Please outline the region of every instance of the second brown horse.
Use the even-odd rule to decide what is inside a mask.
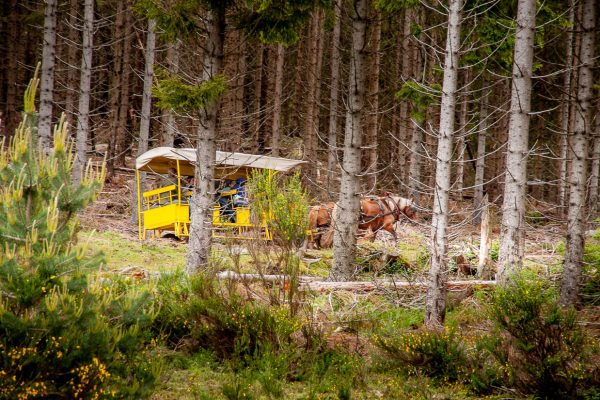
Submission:
[[[359,230],[366,231],[370,231],[375,234],[367,235],[368,239],[373,240],[377,232],[383,229],[393,235],[395,241],[398,238],[394,228],[395,223],[405,216],[411,220],[415,218],[417,210],[412,200],[398,196],[394,196],[385,192],[382,196],[376,197],[363,197],[360,201],[360,209]],[[315,244],[317,248],[324,247],[331,247],[333,235],[333,216],[337,210],[334,202],[331,202],[311,207],[309,211],[309,229],[312,233],[309,239],[309,244]]]

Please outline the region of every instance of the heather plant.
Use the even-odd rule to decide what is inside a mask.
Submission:
[[[591,384],[592,375],[586,366],[590,365],[591,347],[584,333],[577,322],[575,310],[562,308],[558,303],[558,295],[555,289],[539,279],[528,279],[522,275],[515,275],[506,286],[497,288],[489,308],[490,317],[494,324],[494,332],[482,342],[482,350],[487,350],[494,358],[506,383],[527,394],[534,394],[541,398],[562,398],[575,397],[582,388]]]
[[[9,144],[0,146],[0,262],[0,398],[137,398],[147,396],[158,373],[157,366],[143,357],[149,325],[153,316],[148,294],[140,293],[114,295],[111,284],[91,280],[88,272],[97,269],[102,261],[102,254],[88,254],[85,240],[78,241],[77,213],[95,199],[104,179],[104,168],[94,169],[89,165],[80,184],[73,184],[71,178],[73,155],[68,140],[67,125],[63,117],[54,130],[54,146],[49,152],[36,145],[34,100],[37,82],[34,78],[26,93],[23,120]]]

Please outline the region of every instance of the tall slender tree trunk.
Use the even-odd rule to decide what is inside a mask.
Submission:
[[[455,183],[459,198],[463,199],[465,157],[466,149],[466,138],[468,131],[468,111],[469,99],[467,94],[465,94],[462,99],[459,116],[459,127],[460,131],[458,136],[456,139],[456,151],[457,155],[456,166],[456,179]],[[467,92],[466,88],[467,88],[471,79],[470,69],[468,68],[464,71],[463,80],[463,87],[465,87],[465,92]]]
[[[191,214],[191,219],[186,271],[189,274],[194,274],[207,267],[210,255],[212,238],[212,213],[214,193],[214,174],[216,151],[216,134],[218,101],[205,105],[200,114],[200,123],[198,128],[197,145],[196,150],[197,164],[195,176],[196,184],[193,196]],[[203,75],[203,81],[207,81],[221,73],[223,58],[223,48],[225,29],[225,7],[217,7],[207,12],[206,21],[208,34],[204,56]]]
[[[87,162],[87,145],[90,127],[89,121],[90,115],[91,74],[92,66],[94,9],[94,0],[84,0],[84,7],[83,32],[81,65],[80,92],[77,119],[77,131],[76,142],[77,156],[73,170],[74,176],[74,182],[77,184],[81,182],[84,169]]]
[[[156,20],[149,19],[146,37],[145,63],[141,111],[139,139],[137,153],[138,156],[144,153],[148,150],[148,143],[150,130],[152,98],[152,90],[154,75],[154,69],[156,42]],[[138,223],[138,214],[136,196],[136,190],[133,190],[134,195],[133,204],[135,204],[132,211],[132,223]],[[146,175],[143,171],[140,175],[140,184],[142,191],[144,190],[145,176]]]
[[[361,166],[362,126],[362,117],[364,105],[365,87],[365,54],[367,14],[367,0],[354,0],[352,10],[352,42],[349,79],[349,85],[344,138],[344,154],[341,175],[341,188],[335,216],[334,247],[334,260],[331,275],[331,280],[348,280],[353,276],[355,261],[354,257],[356,240],[355,234],[357,229],[359,213],[359,189]]]
[[[425,324],[429,329],[439,329],[443,327],[446,309],[446,304],[448,269],[447,242],[448,204],[451,181],[452,148],[455,125],[455,114],[460,42],[460,32],[462,0],[449,0],[448,28],[447,33],[445,59],[440,118],[433,210],[431,247],[432,251],[426,301]]]
[[[487,134],[489,123],[488,119],[489,117],[488,111],[489,107],[489,95],[490,89],[488,86],[489,82],[484,73],[483,77],[480,104],[478,131],[477,142],[476,169],[474,183],[474,206],[475,210],[474,219],[474,223],[477,224],[481,222],[481,209],[483,204],[484,192],[484,178],[485,172],[486,146]]]
[[[600,162],[600,102],[597,103],[597,111],[595,119],[595,127],[592,139],[593,146],[590,181],[590,187],[589,202],[591,215],[594,215],[600,211],[599,196]]]
[[[567,42],[565,46],[566,53],[565,66],[565,70],[563,76],[563,93],[561,101],[561,129],[560,144],[559,187],[558,202],[560,206],[565,206],[566,200],[567,173],[568,159],[568,140],[570,113],[572,103],[571,98],[571,79],[573,72],[573,28],[575,25],[575,5],[573,0],[569,0],[569,19],[571,27],[567,30]]]
[[[52,123],[53,95],[54,89],[54,77],[56,44],[56,34],[57,0],[45,0],[44,28],[41,81],[40,104],[38,124],[38,132],[39,142],[41,146],[45,151],[49,151],[52,145],[53,140],[51,127]]]
[[[375,9],[373,15],[374,21],[371,29],[370,42],[370,52],[369,73],[367,81],[367,92],[368,112],[365,123],[366,129],[365,135],[366,143],[366,155],[365,160],[367,176],[367,191],[375,190],[378,154],[378,133],[379,91],[380,57],[381,29],[381,15]]]
[[[256,65],[254,76],[253,110],[252,125],[252,131],[254,139],[251,145],[254,152],[259,152],[262,130],[262,125],[264,121],[264,110],[262,106],[262,102],[263,86],[268,83],[263,82],[264,73],[262,69],[266,68],[264,63],[266,48],[264,44],[260,43],[258,47]]]
[[[572,165],[569,180],[569,198],[568,221],[563,279],[560,298],[561,304],[569,306],[574,305],[578,299],[585,240],[586,210],[586,198],[588,139],[592,129],[591,109],[593,77],[592,69],[594,61],[595,23],[596,0],[583,0],[583,12],[582,29],[578,86],[575,113],[576,113],[575,128],[571,140],[571,146],[573,154]]]
[[[131,44],[133,36],[132,12],[127,4],[124,11],[125,12],[122,68],[120,87],[119,114],[117,127],[116,138],[117,143],[116,147],[115,162],[119,165],[124,166],[128,146],[130,142],[130,136],[128,130],[129,111],[130,101],[131,54],[132,50]]]
[[[337,141],[338,119],[339,87],[340,54],[339,50],[341,26],[341,16],[342,0],[336,0],[334,6],[334,24],[332,36],[331,53],[331,81],[330,96],[329,119],[328,143],[329,147],[328,151],[327,182],[328,192],[331,194],[334,188],[334,178],[337,167]]]
[[[274,104],[272,120],[271,152],[273,156],[280,156],[281,128],[281,104],[282,100],[283,72],[285,49],[282,43],[277,45],[276,69],[275,73]]]
[[[308,174],[314,178],[314,174],[318,168],[318,158],[317,154],[318,140],[318,108],[319,100],[316,95],[321,91],[317,89],[320,84],[320,76],[319,59],[322,58],[322,54],[319,50],[322,46],[320,45],[323,19],[321,10],[317,9],[313,13],[311,24],[311,34],[309,40],[309,64],[307,81],[306,86],[308,91],[306,100],[307,108],[304,130],[305,134],[306,152],[306,159],[312,163],[313,167],[309,169]]]
[[[6,97],[5,122],[6,132],[12,135],[16,126],[16,122],[18,115],[16,106],[17,92],[17,66],[18,56],[17,47],[19,42],[18,39],[20,35],[20,7],[16,0],[10,0],[10,7],[8,35],[6,66],[6,74],[7,82]]]
[[[124,31],[125,2],[119,1],[117,4],[115,21],[113,35],[115,42],[112,47],[113,48],[112,57],[112,66],[111,81],[109,91],[110,130],[106,153],[107,163],[107,175],[110,176],[114,173],[114,167],[116,151],[117,134],[120,114],[120,105],[122,75],[124,40]]]
[[[398,135],[401,142],[399,145],[399,158],[403,173],[402,178],[403,182],[409,181],[409,171],[412,159],[411,155],[412,153],[411,128],[413,124],[410,117],[409,102],[403,99],[400,103],[400,131]],[[406,84],[411,78],[411,67],[416,60],[408,55],[412,54],[410,41],[411,35],[411,27],[413,23],[413,18],[415,14],[411,8],[406,8],[404,12],[403,32],[402,37],[402,51],[401,74],[401,81]]]
[[[531,80],[533,61],[533,52],[535,29],[536,0],[519,0],[518,4],[516,32],[512,78],[511,108],[508,135],[508,146],[506,158],[506,166],[499,260],[497,277],[502,283],[514,268],[519,268],[522,264],[523,252],[525,199],[527,180],[528,136],[530,120],[531,100]]]
[[[65,97],[65,111],[67,119],[71,125],[75,119],[75,110],[77,79],[77,73],[78,71],[76,67],[77,61],[78,46],[77,45],[79,36],[77,27],[78,23],[79,4],[79,0],[69,0],[69,24],[67,58],[67,85]]]
[[[175,137],[177,130],[177,124],[175,116],[175,112],[171,109],[165,109],[162,113],[163,135],[162,133],[161,146],[173,147],[175,142]],[[166,63],[170,74],[174,75],[179,72],[179,51],[180,43],[176,38],[173,43],[168,43],[167,48]]]

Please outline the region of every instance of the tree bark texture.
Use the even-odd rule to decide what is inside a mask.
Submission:
[[[352,42],[349,81],[349,89],[346,110],[346,117],[344,137],[344,151],[341,175],[341,188],[338,203],[338,209],[334,218],[335,222],[334,243],[334,260],[330,280],[350,280],[354,274],[356,234],[359,215],[359,189],[361,166],[362,126],[362,117],[365,98],[365,57],[367,6],[367,0],[355,0],[353,4],[352,23]]]
[[[278,44],[276,47],[277,54],[276,59],[276,66],[274,87],[274,103],[272,119],[272,127],[271,150],[273,156],[280,156],[281,140],[281,107],[282,99],[283,77],[283,73],[285,50],[283,44]]]
[[[565,206],[566,202],[567,173],[568,159],[568,140],[570,113],[572,103],[571,98],[571,85],[573,70],[573,29],[568,27],[567,38],[565,64],[565,71],[563,75],[563,93],[561,101],[561,127],[560,146],[559,187],[558,202],[560,206]],[[569,0],[569,20],[572,27],[575,25],[575,6],[573,0]]]
[[[575,128],[571,138],[571,147],[573,155],[571,171],[569,178],[569,199],[568,220],[563,279],[560,297],[560,301],[563,305],[570,306],[575,304],[578,300],[584,249],[586,216],[586,195],[588,146],[588,141],[592,128],[591,108],[593,77],[592,69],[594,60],[596,0],[584,0],[583,5],[582,35],[581,39],[580,64],[578,71],[578,86],[575,113]]]
[[[456,97],[459,59],[462,0],[450,0],[449,5],[448,25],[445,56],[439,131],[433,209],[431,247],[432,251],[426,300],[425,325],[430,329],[439,329],[443,327],[445,317],[448,273],[447,234],[449,193],[451,185],[451,171],[453,139],[455,127]]]
[[[148,150],[148,145],[150,130],[152,98],[152,89],[154,77],[154,69],[156,42],[156,20],[150,19],[148,22],[148,26],[146,34],[145,62],[140,123],[140,128],[137,153],[138,156],[144,153]],[[132,223],[136,224],[138,221],[137,198],[136,190],[133,191]],[[145,181],[146,175],[143,171],[140,175],[140,187],[143,192],[145,189]]]
[[[85,0],[84,5],[84,10],[81,68],[80,84],[79,85],[80,91],[77,118],[77,129],[76,144],[77,156],[73,170],[75,183],[81,182],[84,169],[87,162],[87,145],[90,128],[89,120],[90,116],[91,78],[92,67],[94,8],[94,0]]]
[[[412,149],[411,142],[411,129],[413,123],[410,117],[410,106],[408,101],[402,100],[400,103],[400,130],[398,136],[400,140],[399,151],[399,158],[402,168],[402,179],[405,183],[409,180],[409,176],[408,172],[411,164],[410,149]],[[406,84],[411,78],[411,57],[408,56],[411,54],[411,26],[413,22],[414,12],[410,7],[405,10],[401,47],[402,48],[401,77],[401,82]]]
[[[200,123],[198,128],[196,154],[197,162],[195,177],[196,185],[194,191],[191,209],[191,219],[186,271],[190,275],[208,267],[212,238],[212,213],[214,194],[214,174],[216,151],[216,134],[218,102],[214,102],[206,105],[200,112]],[[207,26],[208,34],[204,56],[203,75],[203,81],[207,81],[219,74],[222,68],[224,35],[225,31],[225,10],[218,7],[207,12]]]
[[[379,148],[378,147],[379,93],[380,54],[381,34],[381,15],[377,10],[373,10],[371,19],[374,19],[371,30],[369,44],[369,73],[367,79],[367,112],[365,120],[366,157],[365,158],[366,186],[367,192],[373,192],[377,181],[376,176],[378,169],[377,165]]]
[[[320,67],[322,63],[322,48],[321,41],[323,20],[323,16],[321,11],[317,9],[313,12],[313,16],[311,20],[311,34],[309,40],[309,60],[308,73],[306,85],[307,89],[305,127],[304,125],[306,151],[305,158],[312,164],[312,168],[307,171],[308,175],[314,178],[318,167],[318,158],[317,154],[318,142],[319,99],[316,94],[320,93],[319,87],[321,74]]]
[[[45,0],[44,27],[41,80],[40,103],[38,125],[38,133],[39,143],[45,151],[49,151],[52,145],[53,140],[52,135],[52,120],[55,64],[56,46],[56,34],[57,0]]]
[[[177,122],[175,116],[175,112],[171,109],[165,109],[162,113],[162,118],[163,129],[161,141],[162,146],[170,147],[174,146],[177,129]],[[166,62],[169,73],[173,75],[177,74],[179,71],[179,53],[180,41],[176,40],[172,43],[168,43],[167,46]]]
[[[334,24],[332,36],[331,53],[331,79],[330,98],[329,117],[328,140],[327,188],[330,195],[334,189],[334,179],[337,168],[337,145],[339,86],[340,60],[340,52],[341,14],[342,0],[336,0],[334,4]]]
[[[481,210],[484,193],[484,179],[485,171],[486,149],[486,142],[489,123],[488,119],[489,117],[488,111],[489,107],[489,95],[490,89],[488,86],[489,82],[484,74],[483,78],[481,95],[479,107],[479,120],[477,136],[477,148],[474,185],[474,206],[475,210],[474,217],[474,223],[477,224],[481,221]]]
[[[589,196],[590,213],[594,216],[600,211],[599,196],[600,162],[600,101],[597,106],[597,112],[595,118],[595,125],[594,132],[591,139],[593,144],[591,168]]]
[[[518,268],[522,265],[523,251],[525,200],[527,177],[528,137],[530,123],[531,97],[531,82],[535,28],[536,0],[519,0],[518,5],[511,92],[511,104],[506,161],[506,166],[499,259],[497,277],[500,281],[504,281],[514,268]]]
[[[77,28],[78,22],[79,4],[79,0],[69,0],[69,27],[67,46],[67,84],[65,98],[65,111],[67,119],[72,126],[75,119],[75,101],[77,93],[76,88],[78,87],[77,82],[77,73],[78,71],[76,67],[77,61],[78,45],[77,47],[79,32]],[[83,23],[85,25],[85,15]]]

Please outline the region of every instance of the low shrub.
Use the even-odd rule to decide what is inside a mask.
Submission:
[[[489,308],[489,315],[494,324],[493,333],[482,342],[482,348],[488,351],[496,361],[507,384],[526,394],[534,394],[542,398],[573,397],[583,387],[590,383],[591,377],[586,370],[586,365],[590,360],[590,347],[583,332],[577,323],[575,311],[571,309],[563,309],[558,304],[558,296],[555,290],[539,279],[529,279],[516,274],[506,286],[497,288]]]
[[[451,381],[459,380],[467,364],[467,358],[464,344],[454,331],[447,331],[441,332],[424,330],[416,332],[405,334],[395,338],[376,336],[373,341],[379,348],[386,352],[388,356],[402,366],[410,368],[414,371],[419,371],[428,376]]]

